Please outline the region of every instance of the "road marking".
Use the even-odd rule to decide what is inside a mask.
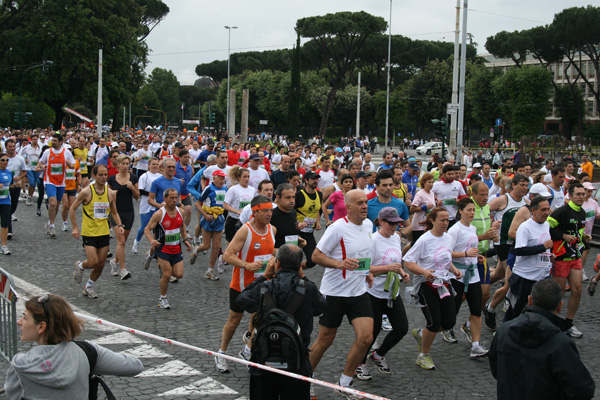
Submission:
[[[91,341],[99,345],[124,344],[139,344],[147,342],[134,335],[126,332],[120,332],[111,335],[105,336],[93,340]]]
[[[230,388],[209,377],[207,377],[190,384],[159,394],[159,397],[189,395],[216,395],[237,394],[239,393]]]
[[[122,354],[126,354],[131,355],[138,358],[169,358],[173,357],[170,354],[166,353],[159,349],[149,344],[145,344],[140,346],[120,352]]]
[[[191,367],[187,364],[183,362],[178,360],[174,360],[161,365],[155,368],[149,369],[144,371],[135,377],[144,377],[167,376],[183,376],[202,375],[201,372]]]

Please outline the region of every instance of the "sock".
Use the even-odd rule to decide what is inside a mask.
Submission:
[[[251,353],[251,349],[246,345],[244,345],[243,351],[242,349],[243,354],[248,355],[252,354]]]
[[[418,333],[419,331],[419,335],[422,339],[423,335],[423,329],[419,329]]]
[[[169,296],[165,295],[163,296],[162,294],[160,297],[161,299],[165,299]]]
[[[340,386],[342,386],[349,387],[352,382],[352,377],[347,376],[342,373],[340,377],[339,382]]]
[[[84,270],[83,266],[83,262],[80,262],[77,266],[78,269],[80,270]]]
[[[420,355],[420,357],[428,356],[430,354],[428,353],[426,354],[421,352]]]
[[[470,320],[469,319],[466,323],[467,328],[470,328],[471,324]]]
[[[93,287],[93,283],[94,283],[96,282],[90,279],[87,282],[85,287],[87,288],[89,287]]]
[[[218,353],[221,354],[227,354],[227,352],[223,350],[219,349]]]
[[[478,346],[479,345],[479,341],[473,341],[472,344],[472,348],[474,348]]]
[[[214,267],[210,267],[212,268],[209,268],[208,267],[207,272],[214,273]]]
[[[51,224],[49,225],[51,228],[55,228],[55,224]]]
[[[491,304],[487,306],[487,311],[490,313],[494,313],[496,312],[494,308],[491,307]]]
[[[376,350],[372,353],[372,357],[376,360],[380,360],[385,357],[379,355]]]

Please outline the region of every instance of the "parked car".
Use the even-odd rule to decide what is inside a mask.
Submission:
[[[416,151],[418,155],[424,155],[441,154],[442,148],[442,143],[440,142],[429,142],[421,146],[417,147]]]

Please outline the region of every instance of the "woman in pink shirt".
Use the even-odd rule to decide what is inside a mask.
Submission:
[[[419,185],[422,189],[416,192],[410,207],[410,213],[413,214],[412,225],[412,240],[411,244],[414,245],[418,238],[425,233],[425,227],[420,223],[424,221],[426,216],[435,205],[435,194],[431,191],[434,183],[434,175],[426,172],[420,180]]]
[[[341,184],[338,181],[338,186],[340,186],[341,190],[333,193],[329,197],[323,206],[323,209],[327,210],[330,205],[333,205],[333,220],[330,220],[330,215],[326,212],[324,215],[327,222],[327,226],[339,219],[345,217],[347,213],[344,200],[344,195],[354,187],[354,181],[351,175],[345,173],[340,180]]]

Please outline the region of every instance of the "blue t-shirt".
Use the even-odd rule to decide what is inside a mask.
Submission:
[[[382,170],[386,170],[392,168],[393,165],[389,165],[389,166],[384,163],[383,163],[378,167],[377,171]]]
[[[156,193],[155,200],[160,205],[164,200],[163,194],[166,189],[171,188],[176,189],[178,194],[181,194],[181,189],[182,185],[181,180],[176,178],[168,179],[162,176],[152,182],[151,187],[149,193]]]
[[[488,186],[488,190],[489,188],[490,190],[493,185],[493,179],[490,174],[490,176],[489,179],[486,180],[482,173],[481,177],[482,179],[482,181]]]
[[[411,176],[409,172],[410,171],[405,171],[402,176],[402,183],[406,184],[408,188],[408,191],[414,199],[419,180],[419,174],[414,175],[416,176]]]
[[[217,154],[213,151],[205,150],[201,152],[196,160],[197,161],[206,163],[207,159],[209,155],[215,155]]]
[[[9,170],[0,170],[0,184],[4,185],[0,190],[0,204],[11,204],[10,194],[9,190],[9,186],[13,181],[13,173]]]
[[[393,207],[398,211],[399,217],[406,221],[409,219],[409,211],[407,207],[403,201],[397,198],[392,197],[390,203],[380,203],[378,196],[368,201],[368,217],[373,223],[373,233],[380,229],[378,225],[377,227],[374,220],[378,218],[378,214],[380,210],[386,207]]]
[[[212,207],[219,207],[223,208],[223,205],[227,188],[224,186],[219,189],[212,183],[206,187],[202,193],[198,201],[203,202],[205,206]]]
[[[187,165],[187,169],[186,170],[181,166],[180,162],[176,162],[176,169],[175,178],[180,179],[184,179],[184,182],[181,188],[181,195],[185,196],[189,194],[189,192],[187,189],[187,185],[191,180],[193,176],[193,168],[191,165]]]

